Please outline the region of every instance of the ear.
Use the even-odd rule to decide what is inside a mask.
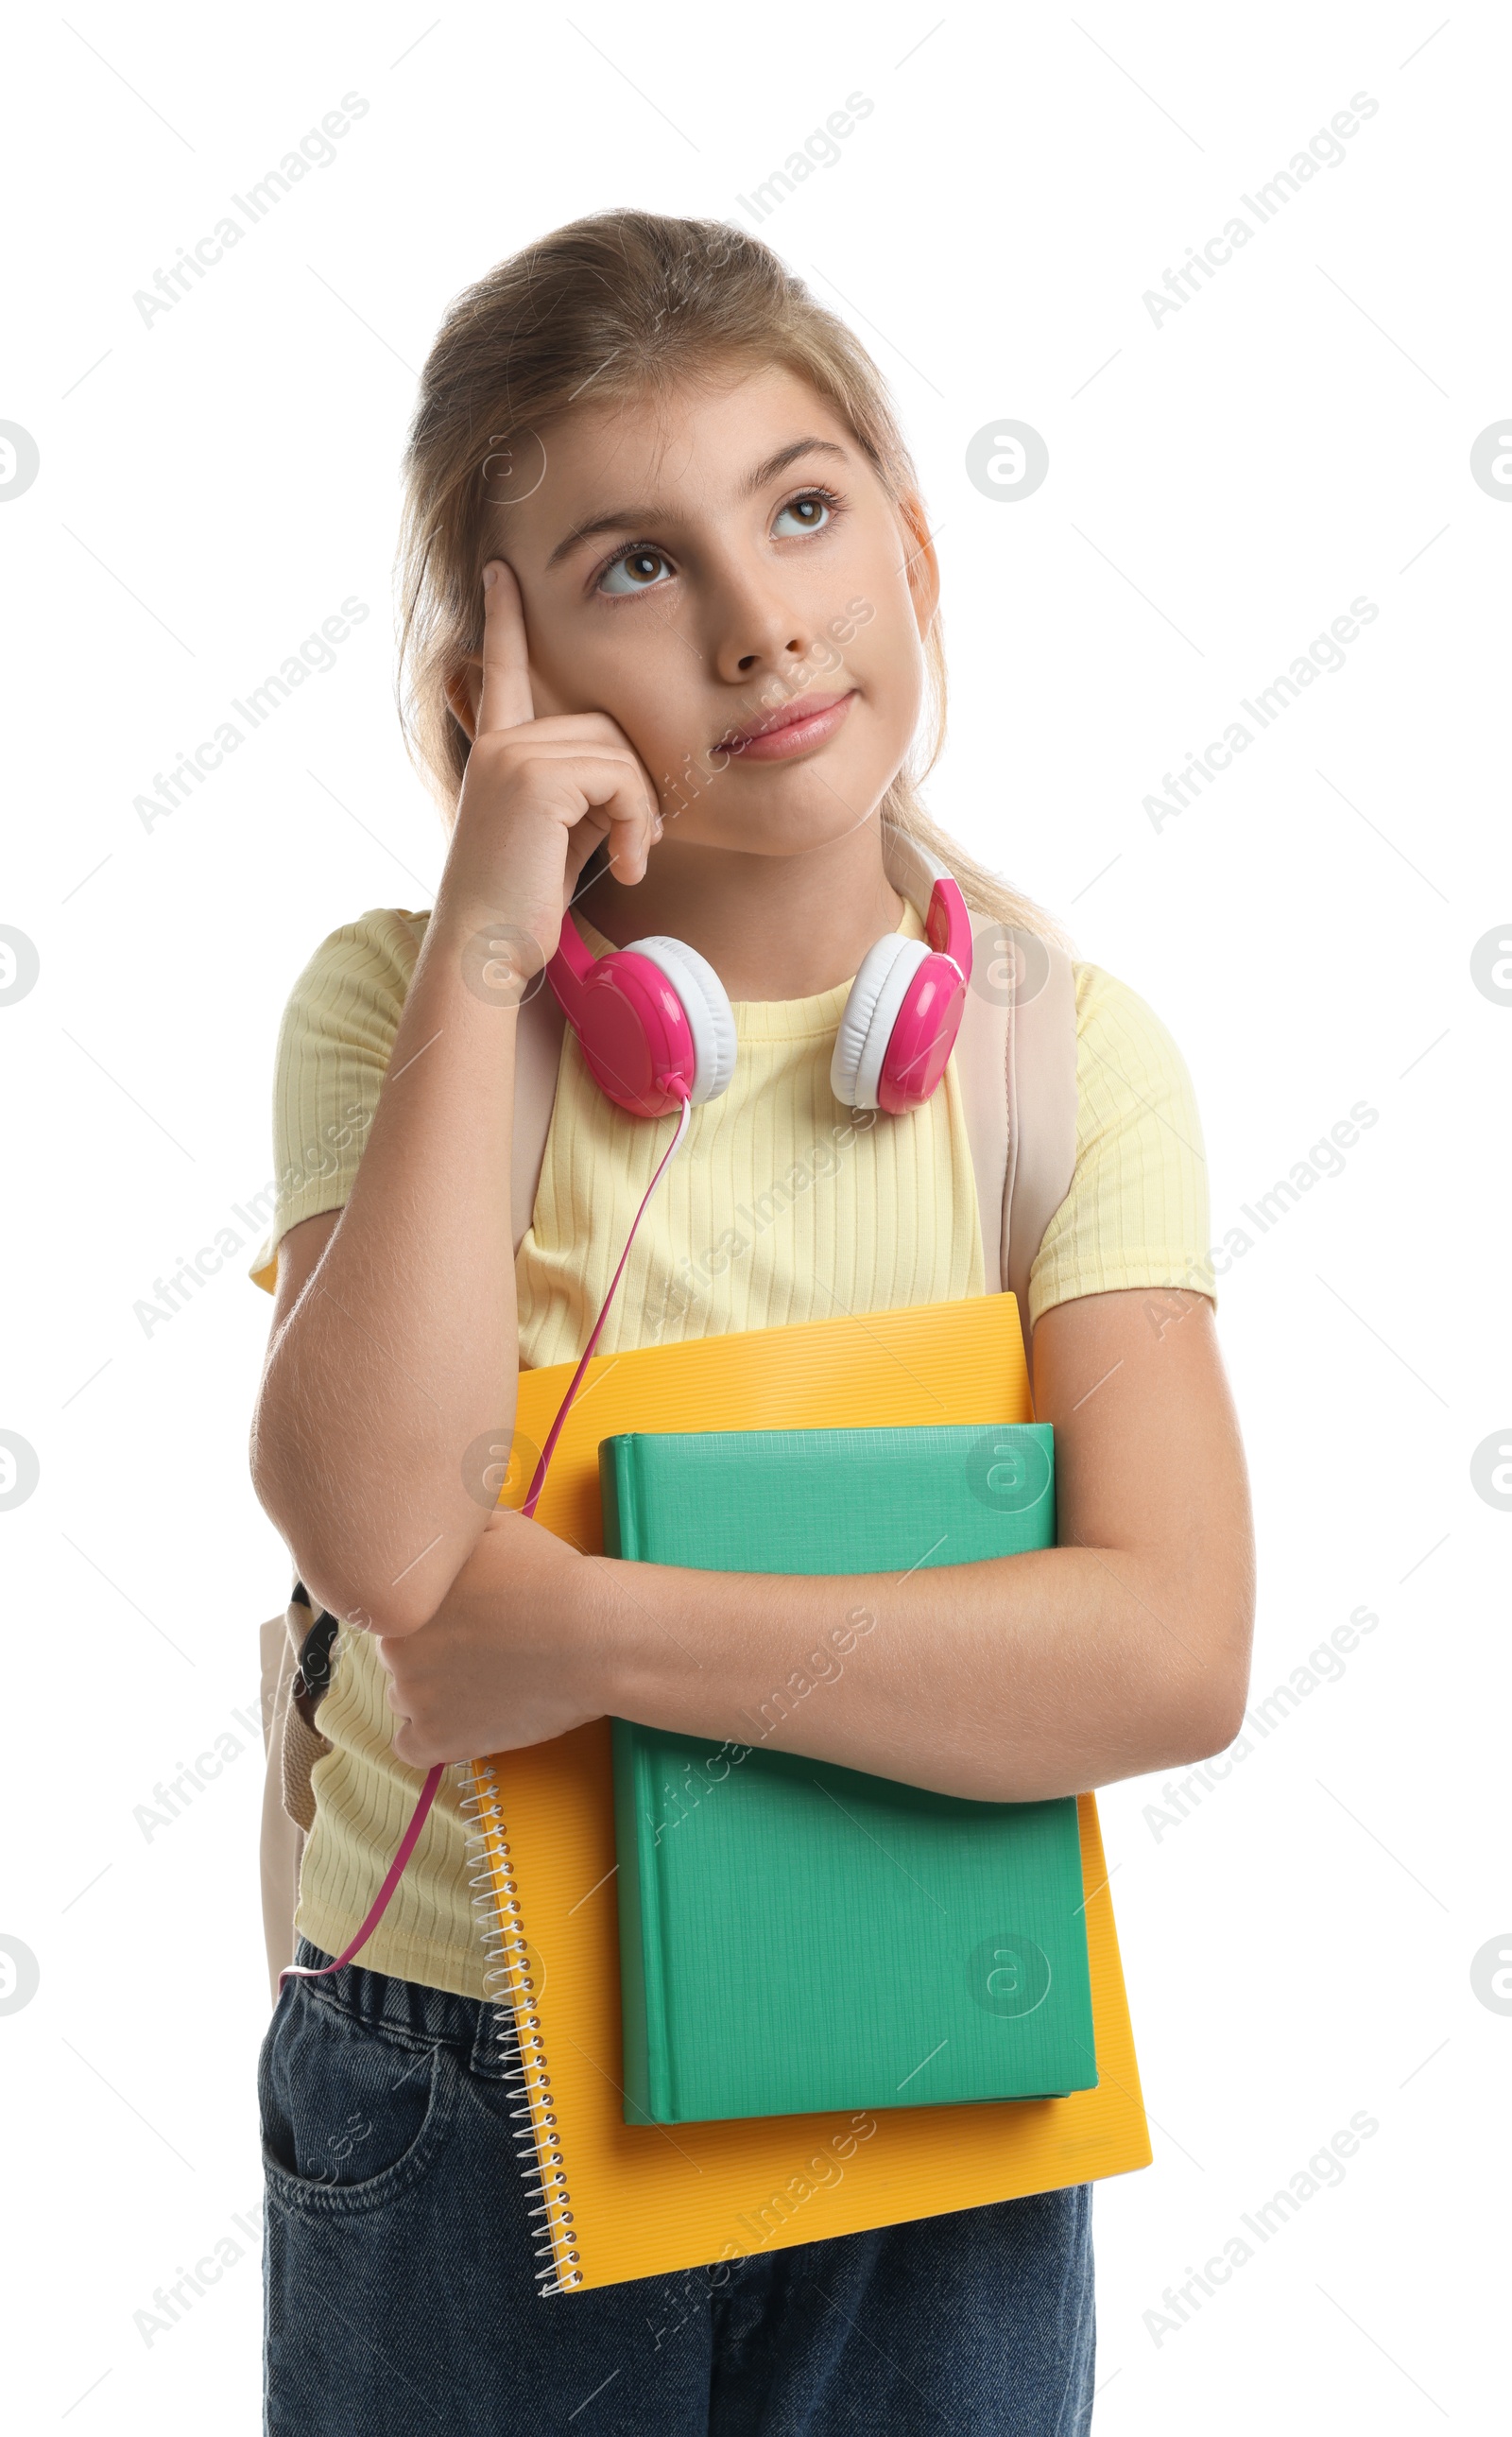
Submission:
[[[470,744],[476,740],[477,721],[481,691],[481,656],[472,656],[445,680],[445,693],[452,711],[467,737]]]
[[[921,638],[928,635],[938,609],[941,586],[940,571],[923,502],[915,494],[908,493],[898,501],[897,510],[908,555],[905,570]]]

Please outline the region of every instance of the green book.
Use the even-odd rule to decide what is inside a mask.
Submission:
[[[751,1744],[717,1745],[616,1719],[613,1729],[626,2122],[647,2124],[1067,2095],[1097,2084],[1075,1797],[1013,1804],[958,1798],[777,1750],[764,1739],[813,1706],[837,1699],[843,1674],[868,1665],[867,1612],[839,1602],[816,1649],[799,1648],[753,1719]],[[1053,1446],[1048,1425],[1001,1425],[617,1434],[599,1446],[605,1551],[622,1558],[744,1573],[893,1574],[1039,1549],[1054,1543]]]

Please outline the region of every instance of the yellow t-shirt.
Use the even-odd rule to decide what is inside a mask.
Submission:
[[[726,1093],[693,1111],[686,1138],[643,1219],[600,1343],[600,1351],[971,1296],[987,1290],[971,1151],[954,1061],[929,1104],[903,1120],[851,1113],[830,1093],[828,1065],[849,983],[802,1000],[735,1003],[738,1063]],[[1184,1286],[1217,1297],[1208,1254],[1208,1200],[1198,1114],[1185,1064],[1160,1021],[1133,991],[1093,965],[1076,965],[1078,1116],[1072,1188],[1051,1219],[1030,1274],[1030,1319],[1070,1298],[1121,1288]],[[377,908],[328,936],[295,982],[280,1030],[273,1097],[276,1180],[259,1199],[269,1227],[248,1273],[271,1293],[279,1239],[294,1223],[345,1204],[374,1109],[428,915]],[[532,1219],[515,1258],[521,1365],[559,1363],[581,1354],[669,1133],[617,1110],[599,1089],[568,1030]],[[318,1723],[336,1747],[314,1770],[317,1815],[304,1856],[297,1926],[320,1947],[339,1953],[372,1905],[419,1788],[422,1773],[392,1759],[386,1676],[370,1638],[347,1634]],[[361,1959],[368,1967],[473,1997],[483,1995],[484,1956],[470,1904],[461,1792],[448,1773],[404,1879]],[[611,943],[579,918],[590,949],[602,954]],[[900,931],[924,936],[916,910],[906,904]]]

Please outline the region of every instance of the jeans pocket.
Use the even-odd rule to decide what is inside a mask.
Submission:
[[[439,2043],[409,2043],[313,1997],[298,1986],[275,2014],[259,2054],[258,2087],[264,2163],[269,2199],[290,2209],[322,2218],[370,2213],[408,2193],[429,2171],[450,2133],[457,2108],[461,2070],[450,2051]]]

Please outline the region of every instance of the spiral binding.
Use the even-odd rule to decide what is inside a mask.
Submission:
[[[518,2127],[513,2135],[531,2206],[528,2215],[540,2221],[535,2278],[541,2297],[573,2289],[583,2280],[542,2031],[500,1804],[497,1773],[490,1760],[458,1764],[458,1780],[472,1789],[459,1806],[462,1815],[475,1823],[465,1839],[471,1900],[488,1963],[483,1987],[495,2012],[496,2041],[506,2062],[505,2088],[518,2101],[510,2111]]]
[[[505,2088],[523,2104],[511,2108],[519,2162],[542,2238],[536,2245],[536,2282],[543,2297],[577,2288],[583,2280],[543,2037],[498,1794],[497,1775],[491,1760],[457,1763],[457,1781],[472,1788],[459,1805],[462,1816],[476,1823],[464,1840],[473,1906],[488,1963],[484,1977],[485,1998],[494,2005],[496,2041],[506,2064]],[[521,1513],[533,1518],[548,1468],[574,1399],[588,1369],[645,1210],[688,1130],[693,1103],[686,1083],[671,1078],[681,1102],[677,1128],[642,1197],[607,1293],[543,1447]]]

